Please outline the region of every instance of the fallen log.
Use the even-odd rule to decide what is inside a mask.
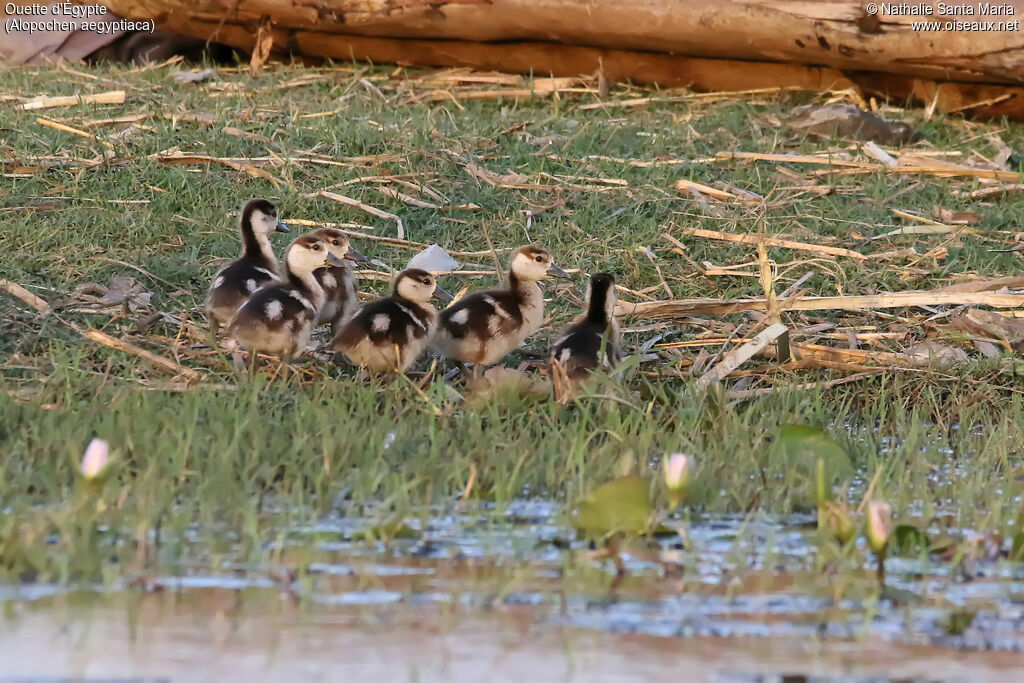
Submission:
[[[871,295],[804,297],[787,302],[783,309],[787,311],[831,311],[835,310],[856,311],[922,306],[959,305],[983,305],[998,308],[1024,309],[1024,293],[913,291],[893,293],[883,293]],[[634,303],[620,302],[614,310],[617,317],[631,317],[636,319],[669,320],[701,315],[719,315],[747,311],[767,312],[770,303],[764,298],[744,299],[682,299]]]
[[[429,66],[454,66],[571,76],[603,70],[609,78],[719,91],[774,86],[823,90],[856,86],[866,92],[935,101],[938,108],[984,115],[1024,116],[1024,35],[1018,23],[1015,30],[918,30],[914,21],[1003,21],[1012,26],[1024,12],[1024,0],[1015,0],[996,6],[1013,14],[1002,16],[939,16],[939,2],[919,3],[933,8],[932,16],[910,16],[893,12],[898,3],[878,3],[879,13],[871,15],[860,0],[799,1],[745,0],[411,0],[265,0],[105,0],[112,12],[135,19],[155,19],[162,28],[251,50],[260,22],[269,18],[274,51],[308,56],[378,61]]]

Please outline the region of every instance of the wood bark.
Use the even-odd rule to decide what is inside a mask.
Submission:
[[[920,20],[1024,19],[1024,0],[1007,2],[1016,14],[996,17],[920,17],[867,14],[862,0],[317,0],[106,0],[105,4],[116,13],[133,17],[157,17],[162,25],[191,35],[197,22],[202,22],[204,32],[211,25],[243,25],[251,31],[262,17],[269,16],[281,29],[382,37],[453,40],[479,42],[545,42],[679,55],[831,66],[839,69],[890,72],[942,80],[1024,83],[1024,31],[913,31],[912,22]]]
[[[971,4],[976,16],[939,16],[938,1],[908,4],[936,7],[933,16],[869,15],[863,0],[166,0],[104,0],[111,12],[131,18],[155,18],[160,27],[250,50],[259,22],[268,17],[273,25],[275,51],[339,59],[360,59],[428,66],[457,66],[558,75],[581,75],[602,68],[611,79],[688,86],[704,91],[780,86],[822,89],[858,86],[868,93],[935,101],[941,110],[965,109],[978,114],[1024,117],[1024,90],[996,86],[1024,86],[1024,30],[992,31],[914,31],[914,21],[1024,21],[1024,0],[998,3],[1014,13],[1009,16],[977,16],[978,3]]]

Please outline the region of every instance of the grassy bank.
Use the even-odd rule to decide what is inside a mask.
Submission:
[[[328,188],[401,217],[408,240],[466,253],[541,241],[564,268],[615,272],[629,299],[758,297],[765,292],[758,276],[699,274],[703,262],[758,273],[757,247],[685,236],[688,227],[735,233],[756,232],[759,216],[770,236],[857,251],[865,260],[768,247],[780,293],[803,276],[807,296],[917,290],[1021,272],[1020,194],[982,202],[965,196],[979,181],[732,160],[642,165],[655,160],[706,160],[729,150],[844,154],[849,142],[793,133],[782,123],[791,107],[810,101],[807,95],[760,94],[744,99],[681,96],[639,107],[585,108],[595,96],[566,94],[526,99],[469,96],[492,87],[425,81],[422,73],[351,67],[317,70],[280,66],[258,77],[227,70],[206,84],[178,84],[168,68],[99,68],[82,74],[54,69],[0,71],[0,94],[12,98],[125,89],[124,105],[86,105],[43,111],[9,111],[0,127],[5,173],[0,217],[0,272],[55,308],[45,316],[6,294],[0,295],[0,440],[3,561],[14,574],[38,566],[58,577],[102,565],[83,531],[96,520],[123,535],[123,555],[160,528],[164,539],[185,538],[192,525],[228,529],[238,556],[259,555],[281,521],[304,521],[338,508],[357,514],[368,503],[401,512],[461,496],[501,503],[528,494],[569,502],[618,470],[625,455],[643,470],[665,451],[694,453],[702,492],[696,503],[706,512],[788,511],[794,506],[789,473],[765,454],[780,423],[803,423],[825,428],[846,448],[862,476],[855,488],[881,470],[876,490],[899,510],[982,531],[1004,530],[1017,511],[1024,403],[1012,356],[970,358],[951,367],[896,367],[849,384],[804,388],[845,374],[820,367],[757,372],[752,386],[775,389],[750,401],[705,401],[687,377],[699,349],[687,347],[641,367],[629,384],[563,407],[545,399],[500,396],[459,403],[435,372],[419,392],[410,382],[359,384],[351,371],[305,356],[301,382],[243,382],[224,353],[210,349],[193,329],[210,276],[238,249],[233,213],[252,195],[272,198],[285,219],[361,224],[352,230],[394,238],[396,223],[310,194]],[[920,128],[922,154],[940,150],[965,163],[998,154],[993,134],[1012,149],[1024,146],[1024,127],[889,112]],[[930,310],[782,313],[794,328],[831,322],[835,335],[881,332],[878,349],[896,353],[925,338]],[[627,321],[626,347],[635,348],[657,333],[666,342],[744,335],[757,321],[743,313],[655,325]],[[94,434],[110,441],[120,463],[99,511],[79,499],[74,472],[83,449]],[[579,309],[586,276],[578,273],[570,283],[547,288],[552,325],[527,344],[539,353]],[[937,218],[937,208],[981,214],[973,229],[875,238],[910,223],[892,209]],[[97,310],[91,283],[107,286],[113,276],[130,276],[153,295],[149,306]],[[98,328],[198,372],[193,381],[128,354],[82,339],[84,328]],[[416,249],[377,241],[353,241],[377,262],[362,291],[382,292],[390,268],[401,268]],[[755,204],[692,198],[673,189],[679,177],[710,185],[722,181],[766,198]],[[448,290],[491,285],[496,277],[453,275],[442,280]],[[494,270],[487,255],[460,259],[465,270]],[[173,150],[232,162],[177,163]],[[203,545],[179,542],[165,552],[202,555]],[[37,122],[38,117],[80,130],[86,137]],[[619,87],[612,100],[651,95]],[[681,255],[663,233],[685,243]],[[39,540],[61,538],[40,551]]]

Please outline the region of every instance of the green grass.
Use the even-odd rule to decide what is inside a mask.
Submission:
[[[770,467],[763,456],[778,425],[796,422],[826,428],[846,448],[865,481],[882,468],[877,490],[902,514],[940,515],[952,526],[1005,533],[1019,506],[1022,405],[1020,381],[1000,363],[978,360],[953,370],[895,371],[825,391],[794,386],[836,375],[817,370],[778,375],[771,396],[724,406],[700,398],[689,383],[671,377],[639,376],[613,391],[618,401],[590,397],[568,406],[520,397],[459,405],[436,377],[421,396],[407,382],[362,384],[346,369],[327,367],[308,357],[305,383],[242,382],[223,357],[175,340],[179,328],[163,322],[141,333],[135,327],[145,313],[105,316],[70,312],[75,287],[130,274],[152,290],[154,308],[195,319],[211,275],[238,250],[233,213],[252,195],[272,198],[285,218],[373,224],[376,235],[393,236],[394,224],[307,194],[360,176],[407,174],[444,196],[447,204],[477,203],[479,211],[418,209],[357,182],[338,191],[402,216],[410,240],[470,251],[537,241],[547,245],[562,267],[611,271],[633,291],[659,286],[658,273],[640,248],[650,246],[675,298],[761,296],[757,278],[701,278],[660,235],[667,231],[686,242],[692,259],[722,266],[756,260],[755,248],[682,237],[683,227],[755,232],[755,209],[712,202],[707,209],[672,190],[676,178],[727,182],[769,197],[766,231],[876,254],[912,246],[921,254],[944,244],[946,256],[859,263],[810,260],[808,254],[769,248],[782,290],[810,269],[809,295],[926,289],[956,281],[959,274],[995,276],[1020,273],[1022,252],[1005,250],[1020,238],[1021,195],[981,206],[955,194],[974,182],[874,174],[810,178],[811,168],[790,169],[836,192],[788,199],[784,188],[799,184],[767,164],[731,162],[638,168],[587,156],[697,159],[730,150],[813,153],[846,143],[798,136],[770,122],[810,96],[779,96],[753,102],[695,100],[629,109],[579,110],[580,99],[409,101],[412,73],[389,77],[390,69],[326,70],[324,79],[304,86],[280,86],[311,71],[284,66],[259,77],[222,71],[220,83],[238,84],[239,93],[174,83],[165,69],[98,68],[94,80],[51,69],[0,70],[0,95],[72,94],[125,87],[127,104],[7,114],[0,128],[0,150],[10,169],[52,154],[89,160],[105,149],[95,141],[38,125],[38,114],[79,128],[90,119],[150,114],[126,141],[113,142],[117,161],[86,169],[79,164],[2,179],[0,273],[58,306],[58,315],[44,318],[0,293],[0,503],[8,512],[0,523],[0,564],[14,576],[33,568],[54,579],[110,569],[87,530],[99,523],[123,540],[118,552],[131,557],[134,541],[159,527],[163,539],[178,539],[193,525],[231,530],[235,557],[260,556],[282,522],[311,520],[338,506],[356,515],[365,504],[403,511],[456,498],[477,471],[471,496],[500,504],[527,494],[569,503],[614,473],[626,456],[642,471],[667,451],[693,453],[704,493],[697,502],[706,512],[789,511],[795,504],[787,471]],[[921,126],[929,148],[995,156],[984,134],[996,132],[1012,147],[1024,146],[1024,126],[932,119],[911,110],[906,119]],[[184,392],[167,391],[168,375],[135,357],[87,342],[61,321],[104,330],[202,371],[203,381]],[[864,241],[903,224],[891,207],[933,215],[933,206],[982,212],[981,236],[908,236]],[[83,509],[74,474],[83,450],[94,434],[110,441],[119,461],[117,476],[106,485],[103,510]],[[169,149],[218,157],[327,155],[341,166],[286,162],[265,167],[283,186],[217,165],[164,165],[148,156]],[[628,188],[524,190],[494,188],[469,175],[460,164],[469,158],[496,173],[514,172],[553,186],[541,173],[626,180]],[[582,278],[549,290],[553,323],[529,343],[540,352],[576,312],[586,283]],[[887,318],[787,313],[788,321],[900,326]],[[359,250],[399,269],[413,252],[376,243],[356,242]],[[219,551],[211,540],[170,543],[157,560]],[[693,338],[694,327],[659,329],[668,341]],[[444,280],[450,291],[494,281],[457,277]],[[395,159],[368,166],[345,159],[384,153]],[[653,332],[627,334],[627,346],[638,346]],[[136,264],[152,278],[98,257]],[[924,337],[924,327],[904,324],[912,340]],[[364,279],[363,291],[380,292],[385,284]],[[523,134],[558,138],[540,147]],[[722,321],[749,326],[752,320],[735,314]],[[238,128],[261,139],[226,134],[223,127]],[[213,117],[209,127],[189,119],[201,113]],[[358,82],[371,78],[385,99]],[[103,138],[117,128],[90,129]],[[524,210],[537,212],[527,230]],[[485,258],[466,266],[492,267]]]

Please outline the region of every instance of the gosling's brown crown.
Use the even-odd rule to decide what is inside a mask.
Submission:
[[[324,240],[312,234],[306,234],[295,239],[287,248],[288,252],[297,247],[314,251],[322,251],[326,249],[326,244]]]
[[[551,258],[550,253],[540,245],[532,244],[521,247],[518,251],[532,258],[539,259],[545,259],[550,260]]]
[[[427,271],[416,268],[412,268],[403,271],[396,276],[393,286],[393,292],[398,292],[401,284],[404,279],[413,279],[425,286],[431,286],[436,284],[434,276]]]
[[[240,215],[243,222],[248,222],[255,211],[259,211],[268,217],[277,218],[277,208],[268,200],[259,198],[255,198],[248,201],[244,206]]]
[[[349,243],[349,237],[341,231],[335,228],[323,227],[308,233],[311,236],[317,237],[332,246],[337,247],[347,246]]]
[[[513,255],[510,264],[510,274],[514,280],[536,281],[545,279],[549,277],[568,277],[567,273],[556,265],[550,253],[544,247],[534,244],[519,248]]]

